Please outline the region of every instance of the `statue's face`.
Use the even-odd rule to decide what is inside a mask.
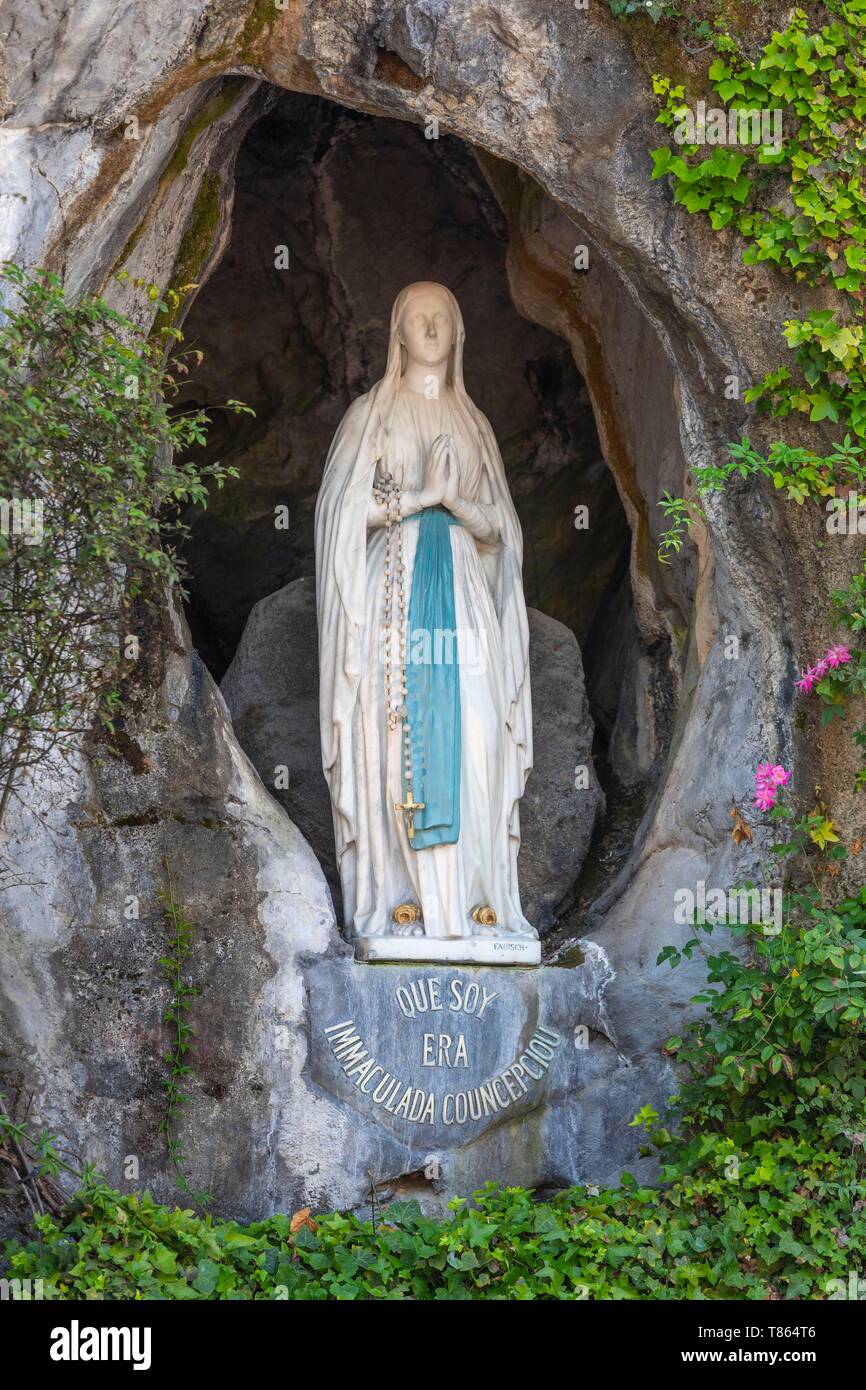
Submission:
[[[454,341],[454,326],[447,300],[434,290],[420,293],[412,298],[403,311],[399,326],[399,336],[410,360],[421,365],[436,366],[447,360]]]

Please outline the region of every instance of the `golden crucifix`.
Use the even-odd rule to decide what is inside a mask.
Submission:
[[[425,803],[414,801],[411,788],[406,792],[406,801],[402,803],[394,802],[395,809],[404,813],[408,839],[412,842],[415,833],[414,820],[414,812],[425,808]]]

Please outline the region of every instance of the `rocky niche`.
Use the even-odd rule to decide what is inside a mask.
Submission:
[[[255,409],[255,418],[215,410],[205,457],[236,466],[241,476],[212,497],[185,551],[190,569],[189,621],[196,646],[219,680],[232,658],[253,604],[291,580],[314,574],[312,515],[325,456],[334,433],[351,400],[369,389],[383,371],[390,306],[401,286],[423,278],[441,281],[457,294],[466,321],[466,389],[493,424],[524,533],[526,602],[571,628],[582,645],[594,628],[607,634],[596,650],[600,685],[620,634],[634,620],[611,600],[627,582],[628,525],[612,474],[603,457],[587,389],[564,339],[519,314],[511,298],[506,271],[508,228],[501,207],[468,145],[444,134],[434,141],[405,123],[374,118],[301,94],[272,95],[273,106],[251,129],[238,152],[230,240],[220,263],[196,298],[184,323],[185,343],[205,352],[183,401],[209,404],[236,397]],[[288,508],[288,527],[275,528],[275,507]]]

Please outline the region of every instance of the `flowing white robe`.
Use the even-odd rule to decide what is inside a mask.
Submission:
[[[393,909],[410,901],[421,907],[426,936],[463,937],[483,932],[470,915],[475,906],[492,906],[498,915],[497,934],[533,933],[521,910],[517,877],[519,803],[531,765],[531,718],[528,663],[528,631],[522,585],[520,532],[496,443],[488,422],[463,394],[450,388],[436,401],[392,385],[383,432],[381,405],[386,379],[352,405],[337,432],[328,457],[316,509],[317,596],[320,652],[320,706],[323,766],[330,790],[347,929],[354,936],[393,935]],[[485,546],[462,524],[449,527],[453,566],[456,626],[460,635],[461,797],[460,833],[457,843],[413,850],[395,803],[403,800],[401,782],[402,727],[388,731],[382,639],[385,527],[367,527],[374,477],[387,469],[403,489],[420,490],[428,447],[440,433],[452,434],[460,458],[460,496],[479,503],[496,522],[501,538]],[[403,520],[406,608],[408,612],[420,519]]]

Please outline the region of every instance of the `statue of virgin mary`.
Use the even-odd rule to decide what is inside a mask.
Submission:
[[[331,800],[347,931],[354,938],[357,959],[537,964],[541,956],[537,934],[522,913],[518,886],[519,804],[533,760],[527,618],[522,583],[522,537],[493,430],[466,393],[463,380],[464,324],[452,292],[437,283],[421,282],[407,286],[393,303],[386,371],[369,392],[352,402],[331,444],[317,501],[315,525],[322,757]]]

